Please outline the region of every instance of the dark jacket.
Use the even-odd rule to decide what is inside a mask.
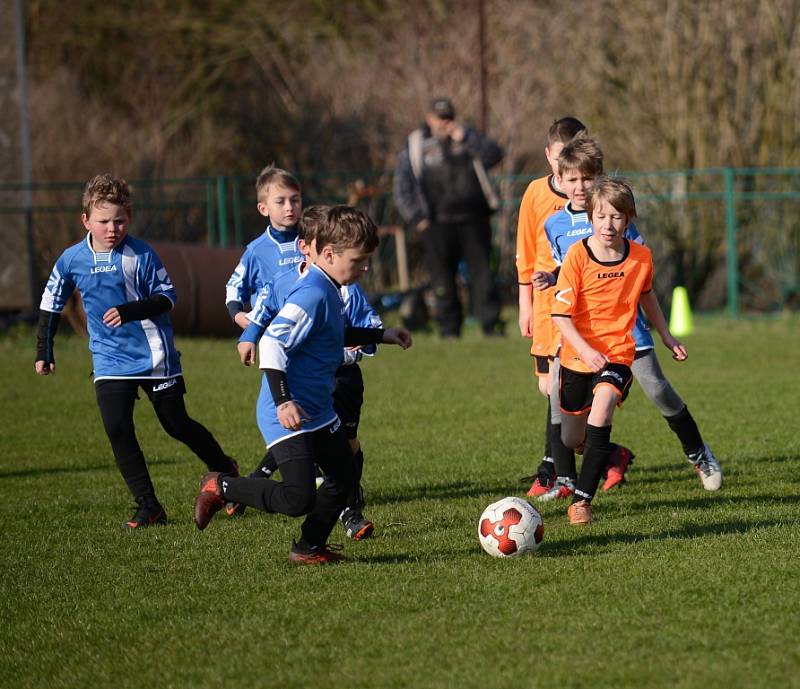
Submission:
[[[429,127],[425,126],[412,133],[406,146],[398,155],[394,176],[394,200],[401,214],[406,221],[414,225],[425,219],[435,222],[460,222],[478,216],[491,214],[493,208],[493,194],[484,171],[497,164],[503,158],[503,151],[497,143],[473,129],[466,126],[464,140],[458,143],[450,139],[443,141],[432,136]],[[481,181],[476,160],[482,165],[484,179]]]

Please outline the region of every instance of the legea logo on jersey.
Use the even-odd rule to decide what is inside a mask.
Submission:
[[[598,273],[597,276],[598,279],[615,278],[619,278],[624,277],[625,274],[623,270],[618,272],[612,272]]]
[[[294,264],[299,262],[304,258],[301,256],[299,257],[293,257],[280,259],[277,264],[281,266],[285,265],[289,265]]]
[[[592,228],[590,227],[588,228],[572,230],[568,231],[565,236],[567,237],[571,237],[587,235],[592,233]]]
[[[90,271],[93,274],[100,273],[117,272],[117,265],[109,265],[107,266],[98,266],[92,267]]]

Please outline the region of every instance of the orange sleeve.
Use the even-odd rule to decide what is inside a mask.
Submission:
[[[535,205],[534,201],[535,189],[533,181],[527,188],[524,194],[519,208],[516,243],[516,264],[519,284],[530,284],[536,261],[537,252],[535,218]]]

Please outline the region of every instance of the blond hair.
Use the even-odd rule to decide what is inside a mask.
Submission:
[[[619,212],[625,214],[627,222],[636,217],[636,209],[634,195],[632,189],[628,183],[622,179],[605,176],[600,176],[594,180],[591,187],[588,191],[586,208],[590,219],[594,209],[601,201],[605,201]]]
[[[261,171],[258,176],[255,185],[257,195],[257,199],[261,202],[265,202],[268,191],[270,185],[275,184],[300,192],[300,185],[296,178],[287,171],[270,164]]]
[[[122,206],[130,216],[132,201],[132,190],[129,184],[122,178],[114,178],[110,173],[103,173],[97,175],[88,181],[84,189],[82,200],[82,210],[87,217],[91,215],[91,209],[102,203],[107,203]]]

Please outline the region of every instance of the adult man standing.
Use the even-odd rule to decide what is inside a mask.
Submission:
[[[436,98],[431,102],[424,125],[411,133],[406,146],[398,156],[394,177],[394,200],[401,214],[421,234],[428,270],[435,296],[437,322],[443,339],[460,337],[463,321],[463,313],[456,286],[456,278],[460,261],[466,262],[474,312],[480,322],[483,333],[488,336],[501,334],[500,304],[490,267],[491,235],[490,216],[499,207],[499,200],[491,185],[486,171],[502,159],[503,151],[496,142],[456,120],[452,102],[446,98]]]

